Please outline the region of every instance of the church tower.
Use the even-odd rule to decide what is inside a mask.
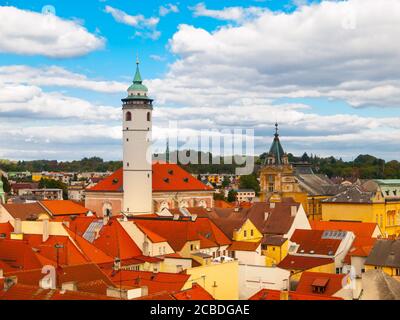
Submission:
[[[275,127],[275,132],[273,141],[260,171],[260,187],[261,191],[260,198],[262,202],[268,199],[272,200],[274,199],[278,200],[283,197],[294,197],[294,193],[300,192],[299,187],[295,178],[292,165],[288,162],[288,156],[284,151],[279,138],[278,124],[276,122]]]
[[[153,100],[148,97],[148,90],[146,86],[142,84],[142,80],[139,69],[139,60],[136,63],[136,71],[132,85],[128,89],[128,96],[122,100],[123,120],[123,213],[128,216],[152,213],[152,159],[151,144]]]

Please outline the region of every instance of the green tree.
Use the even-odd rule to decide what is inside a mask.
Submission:
[[[11,186],[7,178],[3,175],[2,174],[1,179],[3,183],[3,189],[5,193],[9,193],[11,190]]]
[[[222,183],[222,187],[225,188],[226,188],[230,185],[230,181],[228,177],[224,176]]]
[[[252,175],[245,175],[240,177],[240,183],[239,185],[240,189],[251,189],[255,191],[257,193],[259,193],[260,189],[259,183],[255,174],[250,174]]]
[[[237,192],[234,190],[230,190],[228,193],[227,201],[230,202],[235,202],[237,199]]]

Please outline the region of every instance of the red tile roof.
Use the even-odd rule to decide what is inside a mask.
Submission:
[[[28,219],[35,219],[37,218],[39,214],[43,214],[47,212],[46,211],[39,203],[40,202],[36,202],[34,203],[25,203],[17,204],[19,203],[11,204],[4,204],[2,205],[11,216],[15,219],[27,220]]]
[[[5,235],[6,237],[6,239],[8,239],[11,232],[13,232],[14,229],[12,225],[8,222],[6,223],[0,223],[0,235]]]
[[[186,283],[190,277],[190,275],[179,273],[163,273],[165,272],[155,273],[143,271],[132,271],[122,270],[117,272],[112,270],[108,272],[109,277],[110,277],[116,286],[122,285],[125,286],[148,286],[148,294],[153,294],[165,291],[169,292],[173,292],[180,291]]]
[[[332,255],[332,256],[336,253],[339,246],[342,240],[340,239],[323,238],[322,236],[324,232],[323,230],[310,230],[296,229],[292,236],[290,240],[298,244],[299,246],[297,253],[302,253],[309,254],[314,250],[313,254],[326,255]]]
[[[192,288],[178,292],[174,294],[173,295],[176,300],[214,300],[214,299],[211,294],[204,289],[204,288],[197,284],[193,284]]]
[[[342,298],[330,297],[313,294],[303,294],[291,291],[290,293],[289,291],[289,300],[343,300]],[[278,290],[274,290],[262,289],[251,297],[250,296],[249,300],[280,300],[281,294],[282,293]]]
[[[113,281],[95,264],[92,263],[88,264],[84,264],[72,266],[66,266],[57,270],[57,282],[60,287],[62,283],[71,282],[75,282],[77,285],[79,290],[87,292],[102,294],[106,294],[106,288],[110,286],[115,287]],[[6,277],[13,276],[17,276],[18,283],[33,286],[37,286],[43,277],[41,268],[27,271],[13,272],[6,273]]]
[[[110,263],[112,264],[114,258],[119,257],[121,260],[122,265],[134,264],[135,259],[139,264],[144,262],[141,250],[121,225],[117,218],[111,218],[105,226],[102,221],[95,217],[78,217],[69,223],[68,232],[81,248],[85,254],[95,260],[91,261],[106,265]],[[98,238],[94,237],[89,241],[83,237],[92,222],[101,222],[101,227],[98,233]]]
[[[260,246],[260,242],[256,242],[238,241],[233,241],[228,250],[233,251],[256,251],[256,249]]]
[[[277,266],[277,267],[289,270],[307,270],[320,266],[330,264],[334,262],[334,260],[329,258],[325,258],[313,257],[303,256],[287,255]]]
[[[351,264],[351,258],[352,256],[357,257],[368,257],[372,250],[374,245],[377,240],[376,238],[368,238],[356,237],[352,244],[352,245],[346,256],[344,260],[346,264]]]
[[[83,206],[73,201],[69,200],[43,200],[45,201],[40,201],[40,204],[46,209],[54,216],[75,215],[84,215],[90,210]]]
[[[71,265],[84,264],[90,262],[90,260],[86,258],[71,239],[67,236],[55,236],[51,235],[44,243],[42,239],[42,235],[28,235],[24,234],[24,239],[34,251],[37,255],[37,257],[42,263],[47,264],[56,265],[58,254],[58,260],[60,265]],[[56,249],[55,246],[58,245],[62,245],[63,248]]]
[[[66,228],[66,229],[70,236],[83,253],[88,260],[88,261],[93,262],[99,264],[105,263],[109,263],[113,262],[115,257],[112,257],[108,255],[104,252],[82,237],[71,231],[70,229]]]
[[[376,223],[349,222],[324,221],[312,221],[310,222],[312,229],[316,230],[345,231],[352,231],[356,237],[372,237],[375,230],[378,227]]]
[[[38,258],[32,249],[32,248],[26,241],[14,240],[0,240],[0,261],[2,262],[3,268],[6,272],[39,268],[43,266],[42,262]]]
[[[140,224],[136,224],[139,229],[145,234],[146,234],[152,243],[155,243],[166,242],[167,240],[156,233],[143,225],[139,223]]]
[[[152,179],[153,192],[178,191],[209,191],[213,190],[211,187],[207,186],[192,176],[192,175],[176,164],[157,163],[153,163],[152,168],[153,172]],[[110,192],[123,192],[123,170],[121,167],[111,175],[107,177],[91,188],[87,191]]]
[[[305,294],[314,294],[322,296],[332,296],[337,292],[342,289],[343,279],[347,276],[344,274],[333,274],[327,273],[307,272],[303,272],[299,281],[296,289],[296,293]],[[317,293],[313,292],[313,286],[318,286],[325,287],[325,291],[322,293]]]
[[[210,241],[214,243],[214,247],[229,245],[231,242],[227,236],[208,218],[198,218],[194,221],[187,219],[183,220],[161,219],[137,219],[133,218],[134,223],[139,227],[144,227],[154,232],[167,240],[168,242],[175,251],[180,251],[187,242],[199,240],[207,247],[210,247]],[[204,241],[206,237],[208,241]]]
[[[33,286],[20,284],[16,284],[6,291],[0,291],[0,300],[116,300],[115,298],[107,297],[106,295],[102,295],[84,292],[69,291],[65,291],[48,289],[43,289],[37,286]]]

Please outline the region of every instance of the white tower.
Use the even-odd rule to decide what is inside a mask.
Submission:
[[[152,121],[152,100],[147,96],[148,88],[143,85],[139,69],[139,63],[137,60],[136,72],[133,83],[128,89],[128,98],[122,99],[123,105],[123,214],[130,215],[147,214],[152,213],[152,160],[151,143]]]

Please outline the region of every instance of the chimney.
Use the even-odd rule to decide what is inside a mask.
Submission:
[[[174,214],[173,216],[173,220],[179,220],[179,214]]]
[[[142,296],[147,296],[149,294],[148,291],[148,287],[146,286],[142,286],[141,289],[141,296],[144,297]]]
[[[48,240],[49,236],[49,221],[50,220],[46,219],[42,221],[43,226],[42,241],[42,242],[46,242]]]
[[[15,220],[14,233],[19,234],[23,233],[22,232],[22,223],[21,219],[18,218],[16,219]]]
[[[191,221],[194,221],[192,222],[196,221],[197,217],[197,216],[198,215],[194,214],[192,215],[191,216]]]
[[[72,281],[70,282],[68,282],[62,283],[61,290],[64,291],[78,291],[77,284],[76,282]]]
[[[288,279],[284,279],[286,280],[283,280],[283,284],[282,289],[280,292],[280,300],[289,300],[289,288],[288,284],[289,280]]]
[[[270,215],[270,212],[264,212],[264,221],[267,221]]]
[[[4,276],[4,272],[3,269],[0,269],[0,278],[1,280]]]
[[[120,270],[121,268],[121,261],[119,257],[117,257],[114,259],[113,268],[115,270]]]
[[[274,202],[270,202],[270,208],[273,209],[275,208],[275,203]]]
[[[103,226],[106,226],[108,224],[109,220],[109,216],[108,215],[104,215],[103,218]]]
[[[294,217],[296,216],[297,212],[297,206],[291,206],[291,216]]]

